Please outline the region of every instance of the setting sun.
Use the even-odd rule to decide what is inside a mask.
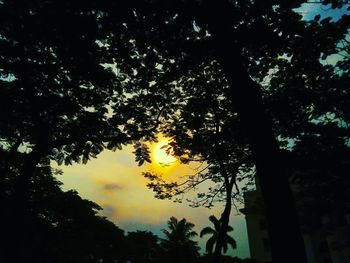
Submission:
[[[169,166],[175,163],[177,159],[172,155],[171,150],[169,152],[169,147],[171,147],[172,146],[167,147],[167,146],[169,143],[170,142],[166,139],[160,139],[158,143],[154,144],[153,148],[152,149],[152,153],[153,161],[158,164],[162,166]]]

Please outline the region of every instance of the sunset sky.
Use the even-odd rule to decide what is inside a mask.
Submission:
[[[57,178],[64,183],[63,190],[76,189],[82,197],[94,201],[104,209],[101,213],[127,232],[138,230],[150,231],[162,237],[161,229],[166,227],[166,222],[172,215],[179,219],[184,218],[195,224],[195,229],[198,234],[204,226],[212,226],[207,217],[214,214],[218,219],[223,209],[223,204],[216,204],[214,208],[208,209],[203,207],[197,208],[190,208],[186,202],[180,204],[167,200],[159,200],[155,198],[153,192],[146,187],[147,180],[141,174],[146,171],[152,170],[162,173],[165,177],[173,178],[177,176],[195,173],[195,165],[180,165],[176,161],[166,168],[160,166],[156,161],[160,161],[154,154],[154,145],[152,145],[152,157],[153,163],[138,167],[134,159],[132,146],[124,147],[122,151],[112,152],[107,150],[100,154],[97,159],[93,159],[85,165],[77,164],[70,166],[60,166],[64,173]],[[235,211],[231,212],[230,224],[235,229],[232,235],[237,242],[238,247],[236,251],[229,250],[229,254],[243,258],[250,257],[249,252],[246,225],[243,215],[236,215]],[[301,13],[305,20],[313,19],[315,15],[321,14],[322,18],[326,16],[331,16],[336,19],[346,12],[346,7],[335,10],[319,5],[311,4],[305,4],[296,11]],[[202,248],[208,238],[197,238]],[[329,57],[326,62],[331,63],[337,60],[337,57]],[[189,195],[195,196],[195,192]]]
[[[57,178],[64,183],[63,190],[76,189],[82,197],[94,201],[104,209],[101,213],[106,216],[117,225],[126,231],[145,230],[150,231],[162,237],[161,229],[166,227],[166,222],[172,215],[179,219],[184,218],[195,224],[195,230],[198,234],[203,227],[212,225],[207,218],[213,214],[219,218],[223,208],[223,204],[217,203],[214,208],[208,209],[203,207],[195,208],[190,208],[185,200],[182,204],[175,203],[169,200],[159,200],[155,198],[153,192],[146,187],[147,180],[141,175],[143,171],[147,171],[151,170],[163,173],[164,176],[173,177],[195,173],[195,165],[181,165],[176,162],[165,168],[156,163],[148,164],[138,167],[134,160],[133,149],[131,145],[118,152],[105,151],[98,156],[98,158],[90,161],[85,165],[76,164],[71,166],[60,166],[64,173]],[[246,227],[243,215],[236,216],[233,210],[229,224],[236,230],[231,233],[237,242],[238,248],[234,251],[230,250],[228,254],[244,258],[249,256],[249,252]],[[203,248],[206,241],[209,236],[202,239],[197,238]],[[152,145],[152,160],[157,159],[155,155],[155,145]]]

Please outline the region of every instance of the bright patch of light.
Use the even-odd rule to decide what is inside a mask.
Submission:
[[[161,166],[169,166],[175,163],[177,159],[172,155],[172,150],[168,140],[166,139],[160,139],[158,142],[153,145],[152,150],[152,161]]]

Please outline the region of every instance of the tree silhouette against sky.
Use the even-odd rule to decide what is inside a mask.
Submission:
[[[15,177],[13,196],[16,208],[11,215],[19,227],[24,226],[30,182],[38,165],[49,160],[69,163],[87,160],[98,155],[104,149],[119,149],[124,145],[140,139],[153,140],[160,121],[174,114],[185,86],[178,86],[180,81],[196,77],[192,72],[209,60],[215,60],[221,71],[217,77],[227,80],[227,92],[224,97],[230,113],[236,113],[247,140],[257,172],[266,207],[267,226],[272,245],[272,260],[279,262],[306,262],[295,205],[285,169],[291,166],[302,167],[325,159],[327,142],[318,138],[329,138],[337,143],[334,152],[340,155],[340,147],[348,152],[349,94],[349,47],[348,42],[349,16],[343,16],[337,21],[316,17],[310,22],[301,21],[301,16],[292,11],[304,1],[204,1],[130,1],[124,5],[111,1],[98,2],[90,0],[83,3],[67,1],[39,1],[28,3],[5,1],[0,2],[1,79],[0,83],[1,145],[5,151],[1,173],[0,188],[4,188],[6,177]],[[307,145],[316,146],[318,159],[313,163],[312,156],[303,156],[300,151],[284,152],[279,149],[290,140],[296,144],[295,150]],[[144,142],[135,144],[138,163],[149,160],[149,153]],[[331,3],[334,9],[343,3],[335,0],[321,2],[325,4]],[[19,162],[14,162],[14,156],[20,151],[24,152]],[[287,235],[293,246],[285,246],[282,241]],[[219,261],[221,251],[218,246],[214,261]],[[333,56],[333,64],[326,64],[327,59]],[[330,166],[337,163],[335,159],[331,159]],[[222,242],[225,236],[221,235],[218,240]],[[237,128],[232,121],[232,131]],[[17,234],[21,236],[24,232],[20,230]]]
[[[212,214],[209,218],[210,222],[214,225],[214,228],[210,227],[206,227],[201,230],[200,235],[201,238],[206,235],[211,235],[211,237],[207,240],[206,245],[206,251],[208,254],[212,254],[215,245],[217,240],[219,231],[221,230],[220,226],[221,222],[213,215]],[[227,228],[226,234],[223,245],[222,250],[223,253],[226,253],[228,249],[228,245],[229,245],[233,248],[231,249],[236,249],[237,247],[236,241],[230,236],[229,236],[228,232],[232,232],[233,228],[229,225]]]
[[[184,218],[179,221],[176,217],[172,217],[167,221],[168,229],[163,229],[163,233],[165,234],[165,238],[161,240],[161,246],[164,250],[164,252],[170,263],[171,262],[189,262],[194,261],[199,254],[199,248],[196,241],[193,241],[193,238],[197,236],[197,232],[193,231],[194,224],[188,221]]]

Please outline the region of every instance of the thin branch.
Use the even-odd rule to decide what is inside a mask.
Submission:
[[[233,194],[233,198],[234,198],[241,193],[240,192],[240,191],[238,186],[236,182],[234,183],[236,190],[237,191]]]
[[[193,189],[197,188],[195,187],[202,183],[208,180],[209,179],[211,179],[211,177],[209,176],[201,180],[195,182],[181,190],[181,192],[186,192],[192,189]],[[185,183],[184,183],[179,186],[185,185]],[[189,181],[190,183],[190,180]]]

